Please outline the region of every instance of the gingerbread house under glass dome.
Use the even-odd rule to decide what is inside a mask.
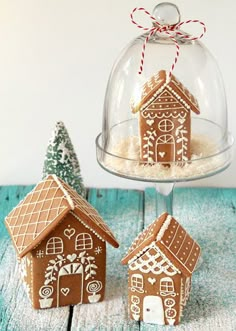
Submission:
[[[156,6],[153,15],[157,25],[165,27],[150,33],[150,30],[134,39],[122,52],[111,72],[107,87],[104,106],[102,132],[97,138],[97,158],[100,165],[108,171],[114,174],[131,179],[157,182],[192,180],[212,175],[227,168],[231,162],[233,138],[228,131],[227,120],[227,106],[223,80],[215,59],[201,41],[192,37],[185,31],[183,32],[178,8],[174,5],[169,3],[164,3]],[[142,73],[139,75],[140,58],[145,46],[145,55]],[[191,31],[196,28],[197,34],[203,25],[193,21]],[[179,48],[178,61],[175,66],[172,65],[176,55],[176,44]],[[188,29],[187,23],[183,28]],[[169,29],[167,34],[166,27]]]

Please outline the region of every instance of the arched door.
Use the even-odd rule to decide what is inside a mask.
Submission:
[[[162,135],[157,139],[156,144],[156,162],[171,162],[175,161],[175,142],[174,137],[170,134],[164,134],[166,135]]]
[[[147,323],[149,323],[163,325],[165,324],[164,316],[164,312],[163,308],[162,299],[158,296],[145,296],[143,302],[143,321]]]

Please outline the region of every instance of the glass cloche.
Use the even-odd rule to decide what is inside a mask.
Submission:
[[[227,105],[223,81],[216,61],[206,47],[198,40],[193,40],[187,33],[182,31],[182,25],[176,28],[180,20],[179,10],[175,5],[168,3],[162,3],[155,7],[153,15],[160,26],[165,28],[157,30],[152,34],[148,31],[131,42],[121,53],[112,70],[107,87],[104,106],[102,132],[96,139],[98,161],[101,166],[111,173],[131,179],[158,182],[174,182],[197,179],[213,175],[227,168],[231,162],[233,138],[228,131],[227,122]],[[141,55],[144,50],[145,39],[146,43],[142,74],[139,73]],[[179,55],[173,70],[169,70],[175,61],[177,43],[179,47]],[[191,29],[197,30],[202,29],[202,25],[193,22]],[[188,24],[183,27],[188,31]],[[164,31],[168,26],[168,34]]]

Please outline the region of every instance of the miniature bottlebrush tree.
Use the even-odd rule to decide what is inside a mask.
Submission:
[[[50,174],[55,174],[62,179],[81,195],[85,196],[86,192],[81,175],[79,162],[72,143],[67,130],[63,122],[57,122],[51,138],[48,145],[44,162],[43,173],[43,179]]]

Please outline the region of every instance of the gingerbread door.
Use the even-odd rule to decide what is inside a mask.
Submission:
[[[163,308],[162,299],[158,296],[145,296],[143,302],[143,321],[147,323],[151,323],[155,324],[164,325],[165,323],[164,316],[164,312]]]
[[[83,266],[79,263],[72,263],[64,266],[60,269],[57,282],[57,306],[64,305],[77,304],[81,304],[83,300],[83,280],[84,282]]]
[[[170,162],[175,161],[175,141],[173,136],[169,134],[165,134],[167,135],[162,135],[157,139],[156,144],[156,162]]]

